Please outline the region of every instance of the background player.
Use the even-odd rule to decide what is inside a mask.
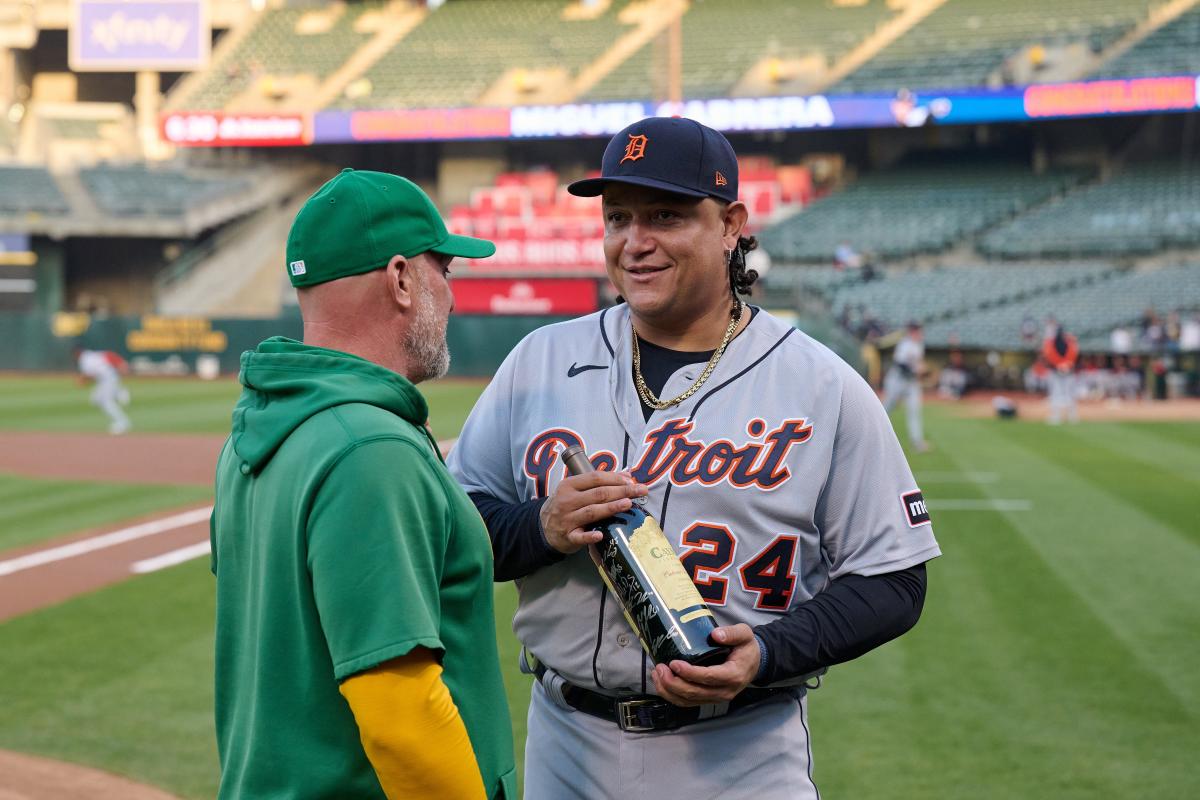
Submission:
[[[910,321],[907,326],[905,334],[896,345],[892,364],[885,376],[883,404],[889,414],[902,397],[906,402],[906,418],[909,439],[915,451],[922,452],[928,449],[923,433],[921,377],[924,371],[924,353],[923,330],[920,322]]]
[[[516,578],[521,600],[513,625],[538,680],[530,705],[525,777],[527,798],[815,797],[806,715],[806,680],[901,634],[916,622],[924,598],[925,561],[939,554],[925,507],[881,405],[864,381],[826,348],[760,309],[740,302],[756,277],[743,263],[755,241],[741,236],[749,214],[738,198],[738,168],[734,152],[724,136],[691,120],[654,118],[634,124],[615,136],[604,153],[601,177],[571,184],[575,195],[603,195],[607,273],[626,302],[609,310],[535,331],[510,354],[474,409],[448,462],[490,526],[498,580]],[[714,667],[650,663],[582,548],[600,537],[588,526],[637,499],[657,517],[723,626],[713,636],[733,649],[727,662]],[[557,451],[580,443],[602,471],[566,479]]]
[[[128,373],[128,365],[118,354],[106,351],[79,349],[77,353],[77,364],[83,381],[91,380],[95,384],[90,396],[90,402],[102,410],[110,420],[109,433],[119,435],[128,431],[131,426],[130,420],[121,407],[130,403],[130,394],[121,381],[120,376]]]
[[[1078,422],[1078,413],[1076,393],[1075,367],[1079,354],[1077,339],[1068,332],[1052,317],[1047,320],[1047,335],[1042,344],[1042,355],[1049,366],[1049,373],[1047,377],[1049,408],[1048,424],[1060,424],[1064,416],[1071,422]]]

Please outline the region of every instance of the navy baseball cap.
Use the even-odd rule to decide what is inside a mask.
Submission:
[[[692,119],[673,117],[651,117],[632,124],[614,136],[605,149],[600,177],[576,181],[568,186],[568,191],[574,195],[588,197],[601,195],[606,185],[613,182],[644,186],[693,197],[714,197],[731,203],[738,199],[738,166],[734,150],[723,134]]]

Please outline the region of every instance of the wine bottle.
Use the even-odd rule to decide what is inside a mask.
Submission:
[[[594,528],[603,534],[603,539],[591,547],[592,556],[603,580],[619,602],[628,621],[637,634],[643,647],[656,664],[679,660],[702,666],[723,663],[730,649],[712,643],[709,636],[716,626],[714,616],[654,518],[635,504],[629,509],[596,523]],[[563,451],[562,458],[569,472],[578,475],[595,470],[581,446],[570,446]]]

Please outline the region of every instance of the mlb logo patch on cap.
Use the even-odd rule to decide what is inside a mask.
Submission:
[[[305,261],[301,260],[290,262],[289,268],[292,275],[295,276],[304,275],[306,271]]]

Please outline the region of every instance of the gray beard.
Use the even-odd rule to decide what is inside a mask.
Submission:
[[[441,378],[448,372],[451,357],[448,349],[445,326],[440,325],[434,310],[434,299],[431,291],[422,280],[418,285],[416,303],[413,322],[404,336],[403,343],[409,362],[409,379],[414,383]]]

